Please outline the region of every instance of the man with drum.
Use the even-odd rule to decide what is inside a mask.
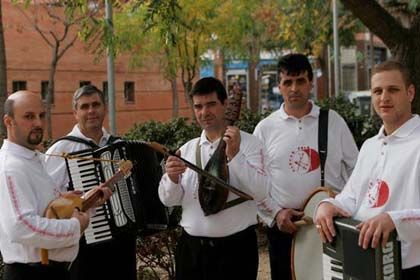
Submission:
[[[270,266],[272,279],[291,279],[291,244],[293,235],[298,229],[293,222],[304,214],[297,209],[302,209],[304,203],[314,189],[321,185],[321,173],[318,140],[320,108],[310,100],[311,90],[313,86],[313,75],[312,68],[306,56],[299,54],[290,54],[280,58],[278,64],[279,88],[284,100],[280,109],[261,121],[255,129],[254,133],[263,143],[267,150],[268,155],[267,164],[271,166],[272,172],[272,187],[270,193],[271,197],[277,202],[277,209],[268,217],[260,213],[264,220],[268,222],[267,234],[269,245]],[[333,110],[328,110],[328,124],[322,134],[327,134],[327,155],[325,165],[325,185],[339,191],[344,185],[356,162],[358,151],[352,135],[343,118]]]
[[[133,280],[137,279],[136,262],[136,231],[124,233],[125,236],[114,237],[114,239],[95,244],[87,245],[82,238],[78,257],[71,267],[71,276],[73,280],[110,279],[116,279]],[[74,115],[77,122],[72,131],[66,136],[57,140],[46,152],[47,155],[58,155],[88,149],[94,149],[110,144],[118,138],[111,135],[103,128],[103,122],[107,112],[105,97],[102,91],[92,85],[85,85],[77,90],[74,94],[72,102]],[[55,156],[47,156],[45,163],[46,169],[59,187],[66,191],[69,181],[65,160],[63,158]]]
[[[258,249],[255,228],[257,221],[257,206],[263,211],[271,211],[267,196],[269,184],[269,178],[265,158],[265,150],[256,137],[240,130],[234,126],[227,126],[224,119],[227,102],[227,94],[225,88],[221,82],[214,78],[209,77],[201,79],[195,83],[190,94],[194,111],[197,121],[203,129],[201,136],[191,140],[182,146],[177,153],[184,159],[197,165],[205,166],[214,155],[220,141],[226,141],[226,151],[220,160],[228,159],[228,182],[233,186],[253,197],[253,199],[234,204],[215,213],[206,216],[199,200],[200,191],[199,178],[198,174],[186,166],[182,160],[175,156],[169,156],[166,162],[166,172],[162,178],[159,188],[159,195],[162,202],[168,206],[181,205],[183,210],[180,224],[182,228],[182,234],[178,241],[175,257],[176,267],[176,280],[229,280],[234,279],[255,280],[257,276],[258,264]],[[233,201],[238,198],[236,194],[229,192],[228,197],[229,202]]]
[[[390,234],[395,228],[401,241],[402,259],[402,279],[420,279],[420,198],[419,194],[420,178],[420,117],[416,114],[412,114],[411,104],[415,96],[415,88],[410,79],[410,75],[406,67],[397,61],[387,61],[375,66],[373,70],[371,80],[372,103],[383,124],[377,135],[367,140],[363,145],[354,171],[342,192],[333,199],[329,199],[320,203],[315,216],[315,221],[322,240],[326,242],[331,242],[335,234],[332,218],[336,216],[351,216],[355,219],[362,221],[358,226],[360,233],[358,243],[362,248],[384,246]]]

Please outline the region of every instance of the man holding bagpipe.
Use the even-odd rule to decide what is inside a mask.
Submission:
[[[377,135],[365,141],[361,149],[356,166],[350,178],[342,192],[333,199],[329,199],[320,203],[316,213],[315,221],[323,242],[331,242],[336,233],[332,219],[335,216],[351,216],[355,219],[362,221],[357,227],[360,231],[358,245],[365,249],[385,246],[392,231],[396,230],[401,243],[402,269],[402,279],[420,279],[420,187],[420,119],[418,115],[412,113],[411,104],[415,96],[415,88],[410,79],[410,75],[406,67],[399,62],[387,61],[375,66],[373,70],[371,80],[372,105],[384,124]]]

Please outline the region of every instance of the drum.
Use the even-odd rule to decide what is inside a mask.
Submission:
[[[334,196],[331,190],[327,188],[323,188],[319,187],[309,197],[304,205],[303,209],[305,220],[307,220],[306,224],[300,226],[299,230],[295,235],[292,243],[291,258],[292,278],[295,280],[304,280],[308,279],[319,280],[323,279],[323,265],[322,261],[323,253],[323,249],[322,242],[317,229],[312,221],[316,207],[321,200]]]

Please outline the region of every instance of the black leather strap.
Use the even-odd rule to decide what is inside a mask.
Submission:
[[[320,160],[321,178],[321,187],[325,186],[325,164],[327,156],[328,138],[328,118],[329,110],[327,109],[322,109],[321,107],[319,117],[318,138],[318,151]]]
[[[54,141],[50,146],[51,146],[60,141],[65,140],[81,143],[82,143],[92,148],[93,149],[99,148],[99,146],[95,143],[92,141],[81,138],[74,136],[65,136],[60,138],[59,138]]]

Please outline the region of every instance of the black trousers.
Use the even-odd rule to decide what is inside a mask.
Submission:
[[[69,276],[68,266],[65,264],[56,263],[46,266],[39,263],[28,264],[18,263],[14,263],[12,264],[5,264],[3,276],[2,280],[30,280],[34,279],[53,280],[68,280],[70,275]]]
[[[420,279],[420,266],[416,266],[411,268],[405,269],[402,270],[402,280]]]
[[[255,226],[252,226],[244,230],[235,234],[226,237],[216,238],[195,237],[190,235],[183,230],[182,234],[177,244],[175,260],[176,262],[176,280],[230,280],[234,279],[249,280],[255,280],[258,272],[258,247]]]
[[[267,228],[266,234],[267,234],[269,254],[271,274],[271,280],[292,280],[291,263],[291,250],[293,235],[286,233],[280,231],[276,225],[271,228]]]
[[[72,265],[70,270],[71,276],[71,280],[91,280],[95,279],[108,280],[114,279],[135,280],[137,279],[136,263],[136,236],[133,234],[128,234],[114,239],[114,240],[92,245],[86,245],[82,240],[80,243],[80,248],[78,256]]]

